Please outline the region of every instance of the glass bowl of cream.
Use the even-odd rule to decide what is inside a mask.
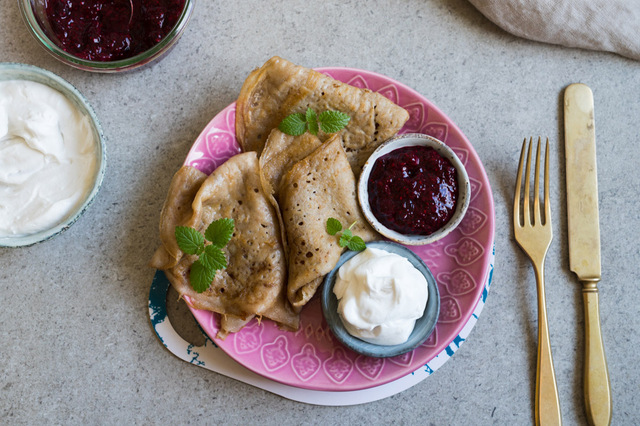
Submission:
[[[434,277],[420,257],[406,247],[390,241],[372,241],[363,252],[348,251],[342,254],[335,268],[325,277],[321,297],[323,314],[331,330],[337,339],[348,348],[363,355],[380,358],[397,356],[413,350],[425,341],[434,330],[439,315],[440,303],[439,292]]]
[[[31,34],[46,51],[65,64],[86,71],[106,73],[120,72],[138,68],[158,59],[168,53],[181,37],[193,12],[195,0],[118,0],[18,0],[23,18]]]
[[[87,209],[98,192],[105,172],[106,158],[103,133],[94,111],[79,91],[66,81],[53,73],[34,66],[14,63],[0,63],[0,247],[14,247],[27,246],[49,239],[70,227]]]

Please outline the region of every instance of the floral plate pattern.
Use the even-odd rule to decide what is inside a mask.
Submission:
[[[211,312],[191,309],[198,323],[220,348],[240,364],[260,375],[291,386],[322,391],[348,391],[365,389],[384,384],[402,377],[425,365],[450,345],[458,336],[481,299],[491,270],[494,230],[494,208],[490,185],[482,164],[470,143],[454,123],[429,101],[412,89],[387,77],[372,72],[348,68],[319,68],[318,71],[351,85],[376,91],[403,107],[410,113],[410,118],[399,133],[426,133],[448,144],[461,159],[470,177],[472,196],[467,214],[457,229],[443,239],[430,245],[409,247],[424,260],[435,276],[441,296],[441,310],[435,330],[423,344],[412,352],[392,358],[382,359],[363,356],[346,349],[332,335],[323,317],[319,298],[315,298],[302,310],[299,330],[295,332],[281,331],[270,321],[251,321],[245,328],[222,341],[214,338],[219,328],[218,316]],[[215,116],[198,137],[187,156],[184,164],[195,167],[208,174],[229,158],[242,151],[235,140],[235,102]]]

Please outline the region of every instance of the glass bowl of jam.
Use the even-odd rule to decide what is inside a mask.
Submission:
[[[195,0],[18,0],[22,15],[31,33],[44,49],[65,64],[87,71],[108,73],[135,69],[163,56],[173,47],[183,33],[193,10]]]
[[[431,243],[442,238],[455,229],[465,215],[470,199],[470,185],[469,178],[464,166],[452,149],[438,139],[422,134],[403,134],[386,141],[375,150],[365,164],[361,173],[358,184],[358,198],[366,219],[379,233],[393,241],[409,245],[422,245]]]

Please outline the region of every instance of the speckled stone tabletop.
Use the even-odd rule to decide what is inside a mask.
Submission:
[[[514,240],[510,216],[516,168],[523,137],[542,135],[550,138],[554,238],[546,263],[548,316],[563,418],[566,424],[586,424],[582,387],[584,313],[579,285],[569,270],[565,194],[562,95],[568,83],[588,83],[595,96],[602,255],[600,308],[613,397],[613,425],[640,424],[640,383],[638,342],[640,285],[637,281],[640,176],[637,172],[640,155],[640,63],[613,54],[566,48],[519,39],[499,29],[464,0],[348,1],[293,0],[272,2],[198,1],[184,36],[167,57],[145,69],[118,75],[99,75],[72,69],[49,56],[26,31],[16,1],[5,1],[0,9],[0,61],[29,63],[50,70],[74,84],[94,107],[107,137],[108,171],[95,203],[69,230],[49,241],[28,248],[0,249],[0,421],[4,424],[258,424],[506,424],[533,423],[537,335],[537,307],[533,268]],[[172,174],[179,168],[196,137],[215,114],[234,101],[248,72],[275,54],[307,67],[344,66],[375,71],[400,81],[424,95],[453,120],[472,143],[487,171],[495,201],[495,272],[486,305],[474,329],[455,355],[431,376],[406,391],[376,402],[348,407],[324,407],[295,402],[185,362],[169,354],[150,327],[147,305],[153,270],[146,266],[159,242],[156,229],[161,208]],[[184,304],[175,302],[175,292],[168,307],[180,333],[188,340],[201,338]]]

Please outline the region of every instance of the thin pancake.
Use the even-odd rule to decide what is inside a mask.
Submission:
[[[303,160],[299,161],[283,178],[279,200],[287,233],[289,256],[289,276],[287,288],[287,295],[294,308],[299,311],[312,297],[322,281],[323,277],[334,268],[343,250],[338,244],[337,237],[329,235],[326,231],[326,222],[329,217],[337,218],[345,227],[357,222],[352,230],[355,235],[360,235],[366,242],[375,239],[378,235],[368,224],[362,214],[356,200],[356,185],[355,178],[341,144],[340,137],[335,135]]]
[[[261,172],[265,180],[265,190],[267,193],[278,194],[282,177],[290,170],[293,165],[307,156],[323,143],[315,136],[307,132],[299,136],[292,136],[284,133],[277,129],[273,129],[270,133],[259,159]]]
[[[251,316],[247,318],[242,318],[229,315],[221,315],[220,319],[221,323],[220,329],[215,337],[217,337],[223,340],[227,337],[228,334],[238,332],[255,316]]]
[[[298,136],[290,136],[274,128],[270,134],[263,151],[259,158],[260,170],[260,175],[263,187],[267,197],[276,210],[281,230],[281,236],[285,249],[285,256],[288,261],[288,251],[286,235],[286,230],[282,218],[277,199],[279,193],[281,180],[285,173],[289,171],[294,164],[308,155],[323,143],[315,136],[308,133]]]
[[[383,96],[370,90],[357,88],[333,79],[324,74],[297,65],[278,57],[273,57],[260,68],[253,71],[244,83],[237,101],[236,116],[236,137],[243,150],[262,152],[269,133],[289,114],[305,112],[309,107],[318,113],[328,110],[337,110],[347,114],[352,118],[346,128],[341,131],[343,145],[349,161],[355,174],[359,174],[364,163],[374,149],[387,139],[396,134],[409,118],[408,112]],[[325,140],[330,136],[319,132],[320,140]]]
[[[176,265],[182,255],[175,238],[175,230],[176,226],[184,224],[193,214],[191,204],[202,183],[207,177],[207,175],[192,167],[186,166],[182,166],[173,177],[162,209],[159,228],[162,245],[155,253],[150,263],[151,266],[157,269],[167,269]]]
[[[227,268],[217,272],[210,288],[202,293],[195,292],[189,282],[190,267],[198,257],[184,254],[177,264],[165,272],[181,296],[188,296],[191,305],[196,308],[216,312],[224,316],[220,337],[239,329],[254,316],[265,316],[290,329],[298,329],[298,318],[286,299],[286,267],[278,223],[274,209],[265,196],[260,183],[258,161],[255,151],[234,156],[219,167],[203,182],[192,204],[193,215],[184,224],[203,232],[212,221],[221,218],[233,218],[235,223],[235,231],[230,241],[223,249],[228,262]]]

